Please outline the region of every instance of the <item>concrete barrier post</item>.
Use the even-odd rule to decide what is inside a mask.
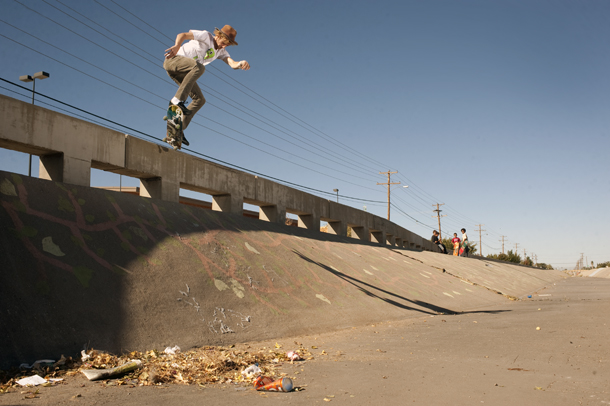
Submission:
[[[298,226],[301,228],[307,228],[305,229],[320,231],[320,220],[319,216],[315,216],[314,214],[304,214],[302,215],[298,215]]]
[[[91,162],[86,160],[67,156],[63,153],[54,153],[56,154],[40,155],[39,174],[39,178],[49,180],[82,186],[90,186]]]
[[[172,182],[165,178],[157,177],[140,179],[140,196],[164,200],[174,202],[179,202],[179,193],[180,187],[177,182]]]
[[[331,234],[342,236],[346,236],[347,234],[347,226],[345,222],[343,221],[328,221],[328,233]]]
[[[231,194],[224,194],[222,195],[215,195],[211,197],[213,198],[212,205],[212,210],[224,212],[228,213],[243,214],[243,198],[238,198],[237,195]]]
[[[371,237],[370,241],[376,243],[380,244],[385,245],[386,241],[386,235],[385,231],[374,230],[370,232]]]
[[[368,228],[363,226],[351,226],[352,232],[352,238],[365,241],[370,241],[370,234]]]
[[[264,221],[285,224],[286,220],[286,209],[277,205],[270,205],[268,206],[259,206],[259,219]]]

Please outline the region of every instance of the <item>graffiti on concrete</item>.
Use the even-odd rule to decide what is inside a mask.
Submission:
[[[118,275],[133,274],[134,268],[147,269],[159,267],[171,274],[176,256],[180,257],[180,265],[199,274],[222,294],[232,294],[231,304],[243,302],[240,306],[251,307],[255,302],[277,314],[287,313],[297,304],[305,308],[330,305],[341,306],[351,298],[365,306],[364,297],[386,299],[397,296],[396,291],[408,292],[412,298],[437,291],[438,280],[436,274],[411,272],[396,273],[395,268],[403,265],[403,257],[394,251],[368,245],[331,243],[322,239],[303,238],[290,234],[257,229],[255,220],[248,220],[249,231],[242,231],[230,216],[222,219],[219,214],[203,209],[100,191],[95,192],[96,199],[87,200],[78,193],[91,195],[91,191],[71,187],[58,183],[47,183],[46,202],[32,201],[20,176],[13,174],[0,179],[0,202],[11,223],[10,228],[35,261],[41,280],[47,278],[47,266],[55,267],[73,275],[83,287],[87,288],[105,271]],[[210,331],[228,333],[250,326],[250,316],[222,307],[217,307],[192,294],[188,289],[181,292],[181,301],[194,309],[205,320]],[[370,269],[362,269],[363,261]],[[358,289],[345,289],[355,285]]]

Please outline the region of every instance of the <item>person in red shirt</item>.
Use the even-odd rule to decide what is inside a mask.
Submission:
[[[453,254],[454,256],[458,256],[459,254],[460,242],[461,242],[460,238],[457,237],[457,233],[454,233],[454,236],[452,240],[454,251],[453,249]]]

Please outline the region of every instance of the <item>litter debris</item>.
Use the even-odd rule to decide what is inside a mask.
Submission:
[[[251,365],[247,368],[242,371],[241,374],[247,378],[250,378],[255,375],[259,375],[263,372],[262,371],[259,367],[257,362],[256,364]]]
[[[17,383],[22,386],[29,386],[27,385],[35,386],[43,384],[48,382],[47,380],[43,378],[38,375],[34,375],[29,377],[18,380]]]
[[[81,353],[81,361],[83,362],[87,361],[90,357],[91,356],[87,354],[85,350],[82,350]]]
[[[536,330],[540,330],[541,328],[540,327],[536,327]]]
[[[43,378],[38,375],[34,375],[29,377],[23,378],[17,381],[18,384],[22,386],[34,386],[43,385],[50,382],[56,382],[63,381],[63,378],[52,378],[48,379],[48,380]]]
[[[290,351],[286,353],[287,358],[289,358],[291,362],[300,360],[302,359],[300,355],[296,352],[294,351]]]
[[[29,365],[23,362],[20,366],[19,364],[19,369],[31,369],[36,368],[39,366],[49,366],[55,363],[57,361],[48,359],[41,359],[43,360],[38,360],[33,363],[34,364]],[[46,364],[48,365],[43,365]]]
[[[142,366],[142,362],[139,360],[135,360],[114,368],[100,369],[80,370],[89,380],[96,380],[101,379],[108,378],[120,375],[136,370]]]
[[[164,351],[165,354],[170,355],[174,355],[180,352],[181,351],[180,347],[176,345],[177,346],[171,347],[166,347]]]
[[[286,377],[275,380],[275,381],[271,378],[264,376],[258,376],[254,382],[254,386],[257,391],[267,391],[288,392],[292,391],[293,387],[292,379]]]

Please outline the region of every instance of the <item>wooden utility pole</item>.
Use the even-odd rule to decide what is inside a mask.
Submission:
[[[502,254],[504,254],[504,240],[506,236],[501,235],[503,236],[501,236],[502,240],[501,238],[502,246]]]
[[[487,230],[482,230],[481,227],[485,224],[478,224],[478,230],[474,230],[479,232],[479,255],[482,256],[483,256],[482,249],[482,243],[481,232]]]
[[[401,183],[399,182],[391,183],[390,180],[391,174],[396,174],[397,172],[398,171],[393,172],[389,171],[387,172],[379,172],[379,174],[387,174],[388,178],[388,182],[386,183],[379,183],[378,181],[377,185],[387,185],[388,191],[388,210],[387,219],[390,220],[390,191],[391,185],[397,185]]]
[[[439,236],[440,240],[442,240],[441,223],[441,217],[446,217],[446,215],[440,215],[440,212],[443,210],[440,210],[440,206],[445,204],[443,203],[441,204],[437,203],[432,205],[437,207],[436,208],[435,210],[432,210],[437,213],[437,215],[431,217],[437,217],[438,219],[439,232]]]
[[[515,254],[518,255],[518,247],[519,243],[515,243]]]

